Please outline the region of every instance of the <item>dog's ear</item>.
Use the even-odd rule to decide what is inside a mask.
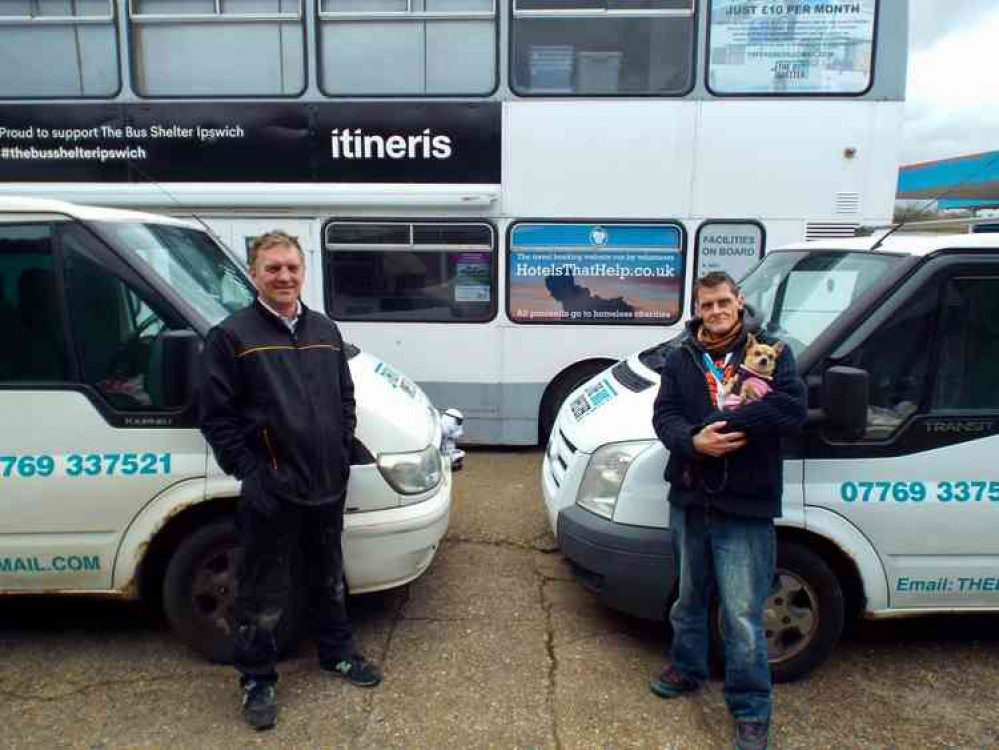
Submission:
[[[775,358],[779,358],[783,351],[786,344],[782,341],[778,341],[774,347],[775,354]]]
[[[758,343],[756,338],[753,333],[749,333],[747,339],[747,349],[755,347]]]

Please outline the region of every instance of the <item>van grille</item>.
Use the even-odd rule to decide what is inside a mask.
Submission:
[[[572,442],[568,440],[562,430],[558,428],[552,432],[547,449],[548,465],[552,480],[557,487],[561,487],[574,455],[577,453],[577,448]]]
[[[827,222],[829,223],[809,222],[806,228],[806,241],[839,238],[851,238],[856,236],[856,230],[860,225],[856,223],[845,223]]]
[[[646,390],[654,385],[654,383],[640,375],[631,368],[627,360],[623,360],[612,368],[612,376],[623,386],[629,390],[637,393]]]

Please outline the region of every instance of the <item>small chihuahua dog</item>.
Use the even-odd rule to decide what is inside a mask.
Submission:
[[[724,409],[729,410],[737,408],[745,403],[762,399],[765,394],[771,390],[770,382],[776,367],[776,363],[785,346],[783,342],[778,342],[772,346],[759,342],[752,333],[748,335],[744,360],[737,374],[725,388]]]

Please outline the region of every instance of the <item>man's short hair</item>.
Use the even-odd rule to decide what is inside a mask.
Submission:
[[[694,282],[692,294],[696,305],[699,290],[704,289],[712,289],[727,284],[732,292],[734,296],[738,297],[740,293],[739,287],[733,278],[725,272],[721,271],[715,271],[707,274]]]
[[[273,230],[257,237],[253,240],[249,248],[248,261],[250,267],[254,266],[260,252],[268,250],[275,247],[284,246],[289,246],[296,249],[303,264],[305,260],[304,254],[298,242],[297,238],[281,230]]]

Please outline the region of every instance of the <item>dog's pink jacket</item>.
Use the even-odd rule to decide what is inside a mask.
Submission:
[[[742,384],[742,394],[746,394],[747,388],[756,393],[760,399],[771,390],[771,386],[765,379],[755,376],[750,376],[745,379]],[[723,410],[729,410],[737,408],[744,402],[743,395],[732,393],[725,397],[723,404]]]

